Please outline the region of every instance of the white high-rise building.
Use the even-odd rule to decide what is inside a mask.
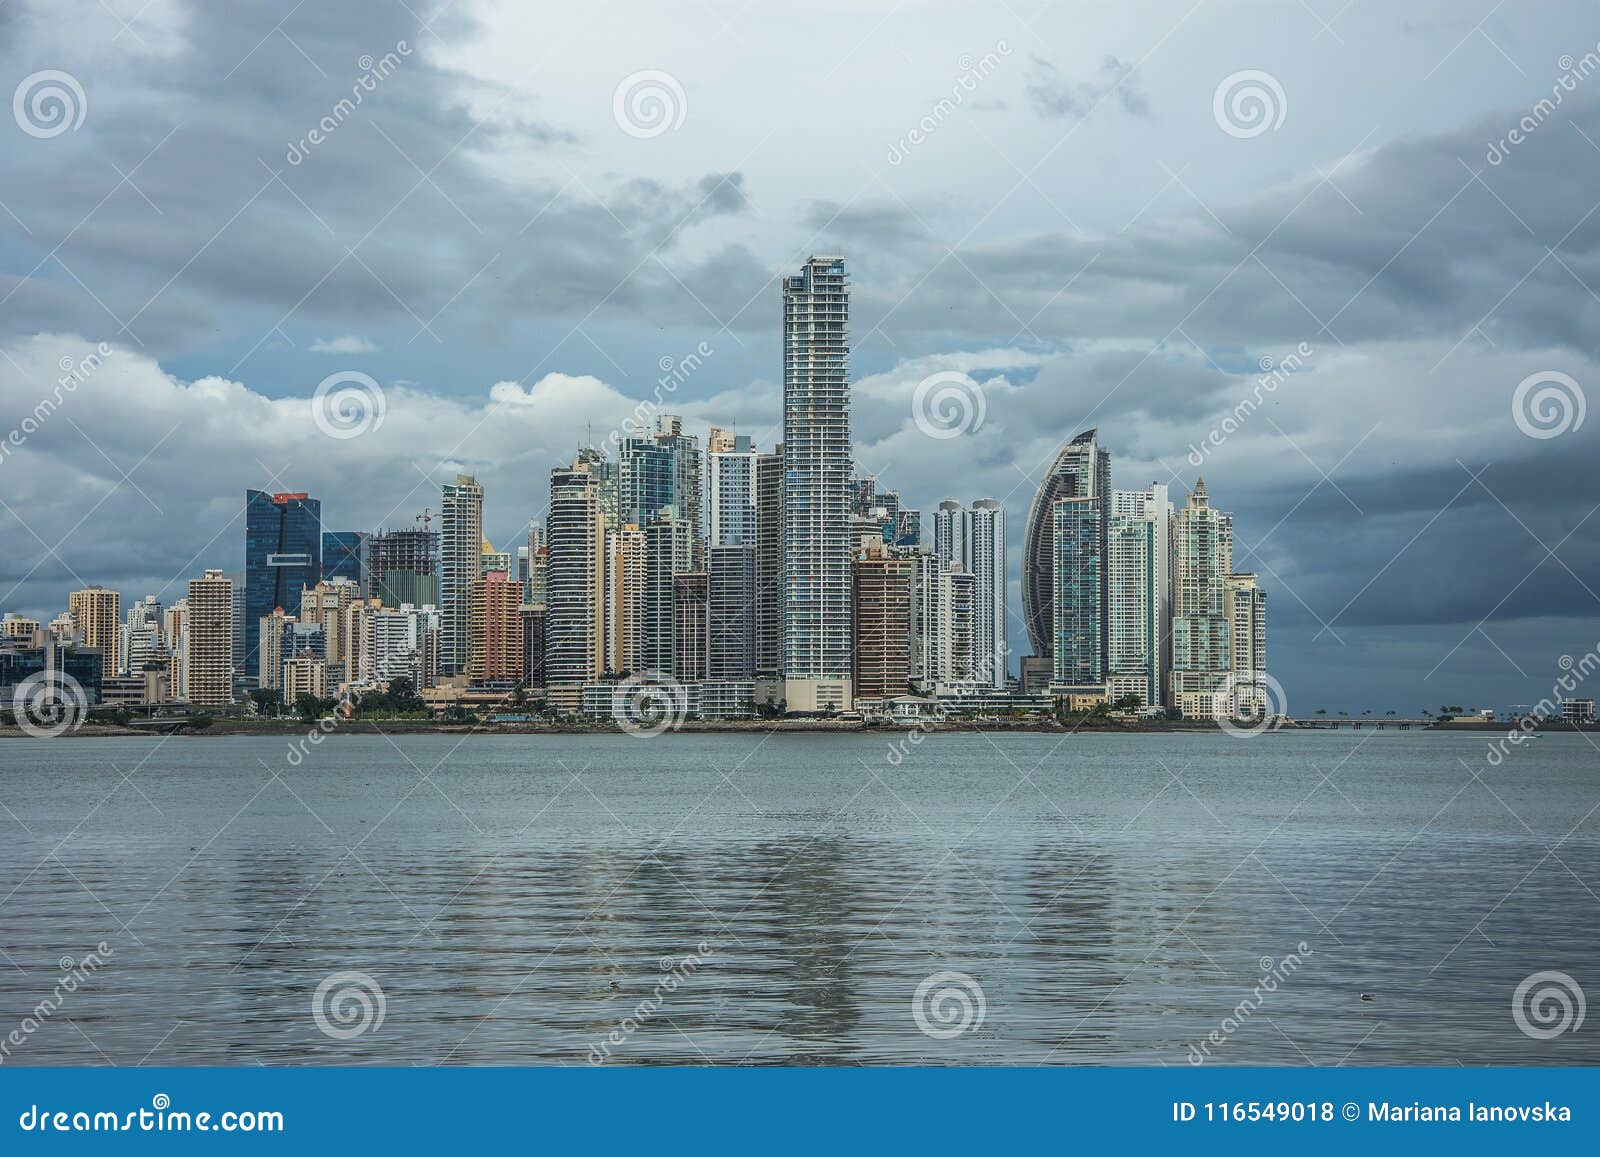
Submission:
[[[946,566],[954,564],[972,576],[972,677],[980,684],[1003,690],[1006,686],[1009,666],[1005,523],[1002,505],[993,499],[979,499],[968,509],[955,499],[941,501],[934,515],[934,556]]]
[[[974,681],[973,630],[973,577],[957,563],[946,563],[931,551],[923,550],[913,555],[910,583],[910,627],[908,675],[914,689],[929,694],[946,689],[971,689]]]
[[[423,687],[426,617],[408,603],[397,609],[383,607],[374,603],[362,608],[359,614],[359,647],[357,665],[359,681],[366,684],[384,683],[401,676],[411,678],[415,687]]]
[[[465,671],[470,636],[469,593],[471,583],[481,576],[483,561],[483,535],[482,514],[484,489],[473,476],[457,475],[455,482],[443,485],[441,503],[440,575],[439,591],[442,629],[441,675],[454,675]]]
[[[1229,626],[1230,662],[1232,701],[1224,706],[1235,716],[1252,716],[1283,709],[1283,703],[1274,703],[1265,679],[1267,668],[1267,594],[1259,587],[1255,573],[1229,574],[1224,587],[1224,614]]]
[[[1006,688],[1008,671],[1005,516],[1000,502],[986,498],[977,500],[970,509],[963,512],[961,541],[963,566],[973,577],[972,643],[975,681],[999,689]]]
[[[1109,692],[1112,701],[1136,694],[1145,708],[1167,704],[1171,654],[1171,572],[1170,531],[1172,508],[1165,484],[1154,483],[1142,491],[1113,490],[1108,538],[1108,640],[1107,661]]]
[[[719,441],[718,445],[731,445],[730,449],[713,449],[708,455],[708,537],[710,546],[755,546],[757,530],[757,454],[748,435],[728,435],[726,441]]]
[[[850,486],[853,474],[848,369],[848,286],[844,258],[812,256],[799,274],[783,280],[784,521],[783,526],[783,670],[785,699],[788,711],[809,712],[848,709],[852,702],[851,617]]]
[[[167,657],[163,628],[163,607],[155,595],[147,595],[141,600],[134,602],[128,611],[122,640],[123,673],[133,676],[142,676],[146,664],[152,660],[165,661]]]
[[[964,529],[964,509],[958,501],[946,499],[940,503],[934,515],[934,554],[945,563],[964,563],[965,556],[963,535]]]

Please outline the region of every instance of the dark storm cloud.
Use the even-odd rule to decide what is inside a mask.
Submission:
[[[200,332],[233,328],[230,307],[259,307],[269,326],[279,315],[321,319],[328,325],[457,323],[469,305],[473,317],[580,316],[610,294],[619,311],[673,284],[649,253],[673,254],[677,277],[694,286],[697,261],[675,253],[688,232],[747,207],[741,173],[713,173],[682,185],[638,178],[592,189],[573,179],[561,155],[577,138],[540,118],[525,95],[490,91],[463,95],[463,79],[428,63],[429,36],[404,6],[380,0],[370,4],[302,7],[285,20],[281,4],[192,5],[167,58],[114,70],[79,64],[93,110],[80,133],[48,141],[25,140],[0,183],[0,197],[31,230],[22,243],[38,256],[8,270],[3,326],[15,334],[34,332],[42,315],[95,334],[130,334],[158,350],[180,350]],[[510,154],[539,157],[531,187],[511,185],[491,168],[493,159]],[[44,63],[7,57],[8,76]],[[703,286],[710,300],[732,300],[726,287]]]
[[[832,201],[813,201],[806,211],[804,221],[807,226],[818,231],[823,238],[833,237],[874,250],[893,250],[907,243],[931,241],[926,225],[909,207],[892,203],[855,204],[845,205]]]
[[[918,252],[903,284],[860,287],[858,312],[870,322],[892,309],[898,334],[957,332],[985,343],[1017,334],[1061,342],[1081,335],[1132,334],[1159,339],[1179,328],[1203,344],[1299,341],[1349,342],[1446,336],[1452,343],[1477,326],[1495,343],[1588,346],[1600,315],[1600,216],[1594,194],[1600,187],[1600,153],[1583,136],[1600,140],[1600,103],[1568,103],[1497,166],[1484,159],[1488,146],[1522,115],[1515,110],[1443,137],[1392,142],[1368,154],[1330,160],[1323,170],[1236,204],[1199,207],[1187,196],[1165,217],[1152,210],[1123,233],[1099,237],[1060,232],[969,244],[957,261]]]

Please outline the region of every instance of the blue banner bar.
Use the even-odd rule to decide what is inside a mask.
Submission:
[[[1293,1153],[1408,1152],[1448,1143],[1453,1153],[1547,1144],[1566,1151],[1596,1152],[1600,1069],[1150,1069],[160,1069],[0,1069],[0,1152],[19,1154],[71,1147],[139,1150],[224,1143],[312,1152],[449,1152],[493,1142],[523,1152],[574,1151],[704,1154],[726,1148],[762,1153],[901,1153],[1074,1152],[1101,1145],[1159,1147],[1170,1153],[1233,1152],[1269,1145]]]

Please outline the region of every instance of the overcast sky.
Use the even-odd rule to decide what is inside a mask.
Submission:
[[[504,547],[548,504],[548,469],[653,396],[663,367],[708,350],[665,398],[694,428],[729,423],[769,446],[779,423],[779,278],[813,252],[846,254],[851,275],[857,466],[928,512],[943,498],[1000,498],[1010,513],[1013,653],[1027,653],[1014,577],[1025,509],[1056,447],[1098,425],[1119,487],[1167,481],[1177,501],[1201,472],[1215,503],[1236,513],[1236,569],[1257,571],[1271,598],[1270,664],[1297,712],[1533,703],[1600,638],[1600,417],[1579,420],[1600,379],[1600,11],[1591,3],[1106,3],[584,3],[350,3],[12,0],[0,5],[0,89],[13,92],[0,187],[0,439],[0,609],[51,617],[87,581],[171,600],[205,566],[240,567],[244,488],[307,490],[321,497],[329,529],[408,525],[458,469],[485,481],[489,536]],[[332,437],[312,420],[318,384],[336,373],[368,374],[382,394],[353,437]],[[964,409],[919,407],[918,383],[938,372],[968,374]],[[56,379],[102,343],[112,352],[81,384],[60,392]],[[1262,366],[1293,365],[1264,389]]]

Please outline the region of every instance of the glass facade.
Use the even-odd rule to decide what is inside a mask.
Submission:
[[[1052,543],[1055,502],[1067,498],[1089,498],[1104,501],[1110,496],[1110,455],[1098,446],[1096,429],[1079,434],[1060,450],[1030,509],[1023,542],[1021,584],[1023,614],[1035,657],[1051,657],[1055,639],[1052,604],[1055,554]],[[1103,567],[1106,556],[1104,547],[1105,519],[1101,520],[1101,558]],[[1108,577],[1102,568],[1099,585],[1104,591]],[[1102,653],[1107,643],[1102,636]]]
[[[1105,541],[1103,502],[1094,498],[1065,498],[1052,505],[1052,545],[1054,557],[1053,683],[1065,686],[1087,686],[1105,683],[1106,674],[1105,653]]]
[[[274,493],[246,490],[246,559],[243,617],[244,671],[255,672],[258,668],[259,621],[281,607],[292,613],[300,606],[302,590],[316,586],[322,577],[321,501],[302,493]]]
[[[365,556],[367,535],[358,531],[324,531],[322,537],[322,581],[331,581],[336,578],[348,578],[365,592]]]

